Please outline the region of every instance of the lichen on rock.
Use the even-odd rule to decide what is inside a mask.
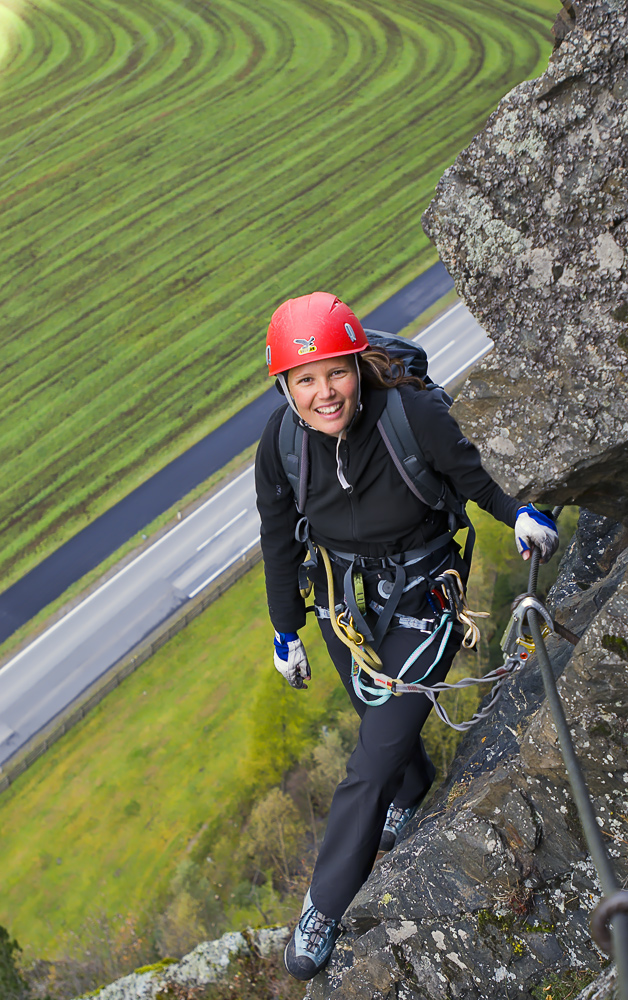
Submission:
[[[413,821],[410,836],[378,864],[344,917],[346,932],[339,940],[330,965],[308,988],[309,1000],[384,1000],[501,999],[508,994],[530,999],[547,974],[579,969],[601,973],[608,962],[589,937],[589,914],[601,897],[600,885],[584,841],[536,661],[532,660],[511,680],[495,713],[479,728],[466,734],[446,783],[435,795],[428,812]],[[553,635],[547,642],[575,745],[601,828],[607,836],[610,856],[621,880],[628,875],[628,841],[625,817],[628,813],[628,679],[622,647],[608,649],[603,637],[613,635],[628,641],[628,530],[584,509],[551,596],[551,613],[581,638],[576,648]]]
[[[263,957],[283,949],[289,933],[286,926],[227,933],[217,940],[201,942],[194,950],[177,961],[160,962],[153,967],[138,970],[90,994],[94,1000],[159,1000],[163,996],[173,995],[172,989],[204,987],[219,981],[228,975],[230,965],[236,958],[249,955],[254,951]]]
[[[455,415],[479,447],[492,474],[513,494],[554,503],[577,503],[616,519],[628,520],[628,407],[626,403],[628,360],[625,313],[628,308],[628,11],[626,3],[594,0],[577,4],[577,20],[552,57],[545,75],[516,87],[501,102],[484,129],[446,172],[422,221],[465,302],[495,342],[495,348],[472,373],[455,404]]]

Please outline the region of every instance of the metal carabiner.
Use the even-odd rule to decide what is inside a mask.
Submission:
[[[543,619],[548,631],[544,634],[551,634],[554,630],[554,623],[551,616],[543,604],[533,594],[525,594],[517,604],[513,611],[513,616],[515,616],[517,621],[517,637],[525,641],[530,641],[528,637],[529,633],[523,633],[524,623],[530,610],[535,610]]]
[[[546,608],[534,595],[524,594],[517,599],[514,605],[511,620],[504,633],[500,645],[505,657],[518,659],[523,664],[535,650],[535,646],[531,636],[525,629],[527,625],[527,614],[531,609],[540,614],[544,621],[542,632],[544,637],[554,631],[552,618]]]
[[[344,630],[345,634],[355,645],[360,646],[364,644],[364,636],[355,629],[352,616],[345,607],[336,617],[336,622],[339,627]],[[348,615],[348,621],[343,620],[345,615]]]

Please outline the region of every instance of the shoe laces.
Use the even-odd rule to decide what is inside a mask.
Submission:
[[[337,921],[332,918],[327,917],[313,906],[306,910],[299,922],[299,926],[304,938],[304,948],[308,951],[315,953],[326,941],[331,933],[337,925]]]
[[[411,810],[391,805],[389,809],[386,821],[386,826],[395,830],[402,823],[406,816]]]

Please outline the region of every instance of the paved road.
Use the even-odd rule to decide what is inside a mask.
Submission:
[[[251,467],[185,519],[0,669],[0,764],[13,753],[172,612],[205,587],[258,542],[259,522],[254,501],[253,472]],[[434,380],[451,387],[460,381],[461,374],[491,348],[491,342],[463,305],[459,303],[416,337],[428,353],[430,374]]]
[[[258,440],[260,431],[279,399],[275,389],[271,388],[81,531],[0,595],[0,644],[65,591],[68,587],[99,565],[144,527],[224,466],[233,458]],[[439,261],[363,319],[365,325],[395,333],[400,331],[453,287],[453,282],[443,265]]]

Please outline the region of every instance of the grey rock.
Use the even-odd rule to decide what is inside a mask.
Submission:
[[[218,981],[228,975],[230,963],[235,957],[251,954],[253,949],[264,957],[284,948],[289,932],[286,926],[229,933],[214,941],[202,942],[190,953],[177,962],[166,965],[159,964],[142,972],[135,972],[114,982],[90,995],[95,1000],[157,1000],[166,993],[168,984],[176,984],[189,987],[204,986]]]
[[[476,441],[492,474],[515,496],[555,503],[576,503],[617,520],[628,521],[628,409],[626,398],[628,367],[628,58],[628,4],[619,0],[595,0],[575,4],[576,22],[553,55],[544,76],[519,85],[503,99],[483,130],[445,173],[422,222],[469,308],[495,341],[495,348],[473,372],[456,401],[454,412],[466,433]]]
[[[602,892],[584,841],[535,658],[511,678],[494,714],[462,741],[452,771],[426,811],[412,822],[409,836],[378,864],[343,919],[345,928],[327,969],[308,986],[309,1000],[352,1000],[356,998],[426,1000],[449,998],[500,1000],[506,995],[530,999],[549,971],[561,974],[579,968],[601,973],[607,961],[589,936],[589,917]],[[628,877],[628,670],[628,549],[625,528],[582,510],[577,534],[563,561],[550,601],[557,620],[582,637],[576,648],[552,635],[547,641],[577,753],[618,879]],[[589,997],[604,998],[601,984]]]

